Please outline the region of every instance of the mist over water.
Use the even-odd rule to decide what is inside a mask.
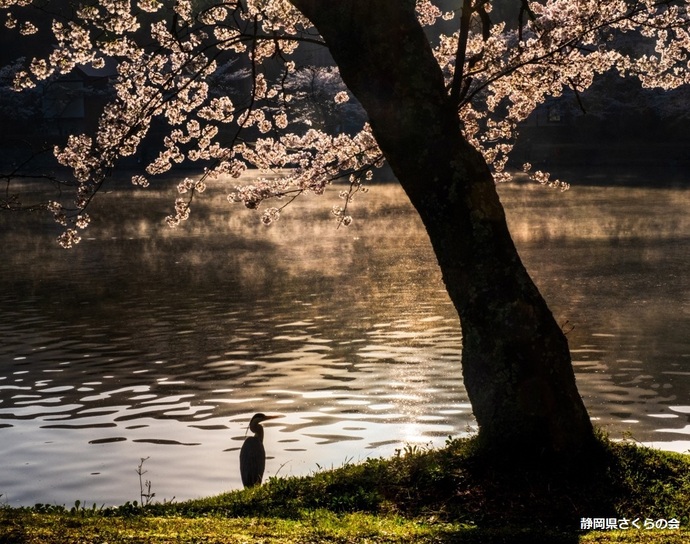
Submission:
[[[270,229],[261,225],[256,214],[226,202],[224,188],[210,187],[195,204],[189,222],[172,231],[163,222],[175,195],[153,190],[119,190],[98,198],[90,212],[94,219],[81,244],[69,252],[56,246],[56,227],[32,217],[1,214],[0,305],[0,495],[10,504],[94,502],[114,505],[140,498],[136,468],[142,457],[157,500],[194,498],[240,487],[238,455],[250,416],[259,410],[284,416],[266,424],[267,476],[303,474],[371,456],[390,455],[407,444],[443,444],[446,438],[472,432],[474,421],[461,376],[461,330],[424,231],[399,186],[382,183],[353,203],[354,225],[338,229],[328,214],[337,194],[295,202]],[[510,185],[499,187],[521,255],[569,336],[580,391],[595,421],[617,438],[631,432],[635,439],[677,449],[690,449],[690,292],[686,273],[690,249],[690,194],[687,190],[578,187],[559,194],[540,187]]]

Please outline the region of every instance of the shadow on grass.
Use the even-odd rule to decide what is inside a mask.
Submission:
[[[615,473],[616,458],[605,449],[599,452],[599,460],[567,464],[521,463],[497,463],[477,453],[471,440],[452,440],[443,449],[429,450],[410,448],[391,459],[370,459],[360,464],[347,466],[301,478],[272,478],[263,486],[199,501],[192,501],[158,510],[162,514],[176,508],[178,514],[191,515],[213,513],[234,517],[262,515],[298,519],[304,511],[325,510],[336,513],[363,512],[379,515],[398,515],[410,519],[433,519],[445,522],[464,523],[490,531],[498,527],[537,527],[541,529],[572,531],[578,529],[580,517],[617,517],[617,499],[623,491]]]
[[[102,519],[104,526],[128,523],[144,527],[174,519],[180,520],[180,530],[187,530],[201,520],[216,520],[219,524],[206,529],[222,532],[234,523],[244,529],[258,526],[265,535],[273,535],[281,523],[284,530],[306,530],[309,543],[353,541],[363,538],[370,542],[433,542],[567,544],[581,541],[580,518],[676,518],[684,528],[690,524],[690,457],[627,444],[613,443],[601,437],[600,447],[591,458],[549,463],[521,460],[514,454],[500,464],[486,456],[472,439],[449,440],[445,448],[428,450],[410,447],[390,459],[373,459],[306,477],[272,478],[262,486],[198,500],[144,506],[130,504],[102,511],[76,511],[83,518]],[[39,523],[57,523],[68,532],[77,522],[76,513],[50,506],[49,510],[29,509],[22,513],[8,509],[2,512],[0,543],[66,542],[70,540],[31,540]],[[605,535],[603,542],[613,542],[614,535]],[[598,541],[601,535],[582,538]],[[682,534],[676,539],[668,542],[682,542]],[[85,544],[101,541],[82,539]],[[231,539],[210,541],[235,542]]]
[[[624,517],[677,518],[683,527],[690,523],[690,457],[627,444],[613,443],[602,437],[599,450],[590,458],[568,463],[525,463],[514,459],[499,463],[487,459],[477,448],[473,439],[450,440],[445,448],[436,450],[409,448],[390,459],[370,459],[358,465],[351,465],[301,478],[272,478],[264,485],[254,489],[230,493],[208,499],[163,507],[161,514],[175,508],[180,515],[194,515],[212,512],[231,517],[260,515],[299,519],[304,512],[321,509],[336,513],[363,512],[375,515],[395,515],[410,519],[430,519],[457,524],[468,524],[486,532],[481,538],[501,539],[501,527],[536,529],[536,533],[524,538],[535,540],[544,531],[556,531],[548,537],[553,541],[559,533],[562,542],[574,542],[579,528],[581,518],[620,518]]]
[[[474,529],[460,530],[435,538],[433,542],[472,544],[577,544],[579,541],[579,535],[575,533],[560,532],[531,529],[507,529]]]

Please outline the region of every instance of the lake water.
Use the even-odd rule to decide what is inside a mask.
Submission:
[[[266,425],[267,475],[299,475],[371,456],[388,456],[407,444],[442,445],[447,437],[472,433],[474,422],[461,376],[461,326],[446,294],[425,233],[398,186],[382,184],[354,203],[355,224],[338,230],[328,214],[338,195],[306,198],[291,205],[278,223],[266,229],[254,213],[227,203],[224,189],[211,187],[197,203],[187,224],[173,231],[163,224],[175,195],[149,190],[122,190],[98,197],[91,211],[94,220],[81,244],[69,252],[55,246],[56,226],[33,217],[0,214],[0,457],[0,500],[12,505],[92,503],[111,505],[139,499],[137,467],[142,457],[157,500],[194,498],[239,488],[238,454],[250,416],[258,410],[284,416]],[[626,437],[680,451],[690,450],[690,292],[686,268],[690,259],[690,190],[668,188],[574,187],[565,194],[534,186],[505,185],[500,190],[521,255],[568,334],[581,393],[595,422],[617,438]]]

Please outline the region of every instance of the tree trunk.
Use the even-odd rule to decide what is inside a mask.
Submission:
[[[498,452],[522,451],[528,455],[576,453],[593,445],[594,437],[591,422],[576,387],[567,340],[521,262],[511,238],[490,170],[480,153],[463,138],[456,108],[450,101],[441,72],[423,30],[416,19],[413,0],[341,0],[334,2],[314,0],[291,0],[319,30],[340,69],[343,80],[368,113],[372,129],[389,164],[420,215],[430,237],[449,294],[460,317],[463,334],[463,378],[479,427],[479,435],[485,445]]]

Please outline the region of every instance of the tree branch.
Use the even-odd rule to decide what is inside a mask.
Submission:
[[[518,17],[518,36],[520,43],[523,38],[524,16],[526,13],[530,20],[534,22],[536,18],[534,13],[531,9],[529,5],[529,0],[521,0],[521,5]]]
[[[467,44],[469,37],[469,30],[471,18],[473,10],[472,5],[472,0],[463,0],[460,22],[460,30],[455,59],[455,70],[450,89],[450,99],[455,104],[459,104],[464,76],[464,67],[467,48]]]
[[[577,88],[576,84],[572,78],[568,78],[569,84],[570,82],[571,87],[575,94],[575,97],[579,107],[583,113],[583,114],[587,114],[587,112],[584,106],[584,104],[582,100],[580,92]]]
[[[456,71],[451,85],[450,96],[452,102],[459,106],[463,101],[469,90],[472,79],[465,70],[464,66],[466,61],[468,70],[472,69],[484,56],[483,50],[466,59],[467,53],[466,49],[469,36],[469,30],[472,14],[476,13],[481,23],[481,27],[482,37],[485,42],[489,39],[491,30],[492,23],[485,6],[488,0],[476,0],[474,7],[469,9],[467,17],[463,7],[463,12],[461,18],[461,30],[458,45],[458,51],[456,55],[455,64]],[[464,4],[468,5],[472,2],[469,1]]]

